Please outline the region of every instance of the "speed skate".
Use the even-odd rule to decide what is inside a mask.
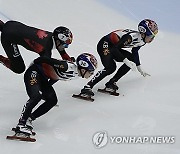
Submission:
[[[15,134],[11,136],[7,136],[6,139],[11,140],[23,141],[30,142],[34,142],[37,140],[34,138],[32,138],[30,134],[20,132],[16,132],[16,129],[17,128],[12,128],[12,130],[13,132],[14,130]],[[32,132],[32,135],[34,136],[37,134],[34,132]]]
[[[11,136],[7,136],[6,139],[11,140],[23,141],[30,142],[34,142],[37,140],[35,138],[31,138],[31,136],[27,134],[21,133],[15,133],[15,134]]]
[[[115,91],[117,90],[108,89],[110,88],[106,88],[102,89],[100,87],[97,91],[102,93],[109,94],[114,96],[118,96],[121,95],[117,92]]]
[[[79,99],[80,99],[93,102],[94,100],[91,96],[80,94],[73,94],[72,97]]]

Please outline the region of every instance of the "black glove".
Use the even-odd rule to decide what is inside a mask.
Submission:
[[[76,61],[75,57],[71,57],[72,62],[75,62]]]

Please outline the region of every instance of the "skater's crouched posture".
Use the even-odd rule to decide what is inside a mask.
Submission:
[[[91,54],[87,53],[83,53],[78,56],[76,60],[76,64],[72,62],[60,60],[55,59],[46,57],[40,57],[34,60],[33,64],[29,67],[25,73],[24,78],[27,93],[30,99],[27,102],[24,107],[18,124],[16,128],[16,133],[25,133],[31,135],[32,131],[32,126],[31,121],[45,114],[46,113],[53,107],[57,104],[57,97],[54,89],[52,86],[56,81],[61,80],[66,80],[76,77],[74,76],[79,76],[83,78],[89,78],[94,72],[97,66],[97,61],[95,57]],[[44,100],[44,103],[39,106],[34,112],[32,112],[33,108],[42,100]]]
[[[157,24],[153,20],[147,19],[141,21],[138,25],[138,29],[139,31],[130,30],[130,29],[121,30],[117,30],[110,33],[101,38],[97,45],[97,51],[101,59],[101,61],[104,67],[104,69],[97,72],[97,74],[85,85],[80,94],[89,96],[93,96],[94,94],[92,90],[93,87],[103,79],[107,76],[111,75],[116,69],[116,62],[123,62],[124,64],[119,68],[118,69],[114,76],[105,84],[105,90],[108,91],[112,92],[116,91],[119,87],[115,84],[121,78],[131,69],[135,71],[137,69],[144,77],[148,75],[141,67],[139,55],[139,49],[147,43],[151,43],[155,37],[155,36],[158,32],[158,28]],[[124,49],[128,48],[132,50],[130,52]]]
[[[20,53],[18,46],[20,45],[27,49],[28,50],[36,53],[40,56],[42,56],[51,57],[53,48],[54,49],[58,49],[57,50],[63,59],[66,60],[71,61],[71,60],[70,56],[66,53],[65,48],[67,48],[71,44],[73,39],[73,35],[71,31],[67,28],[62,26],[55,28],[53,32],[51,32],[34,27],[29,26],[17,21],[8,21],[5,23],[0,20],[0,21],[1,43],[6,53],[7,57],[0,55],[0,62],[12,71],[19,74],[25,71],[25,66],[24,61]]]

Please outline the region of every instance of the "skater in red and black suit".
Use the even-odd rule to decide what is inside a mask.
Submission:
[[[28,26],[22,23],[15,21],[8,21],[4,24],[1,20],[0,23],[1,39],[1,43],[6,53],[7,57],[7,58],[1,55],[0,56],[0,62],[15,73],[21,74],[20,73],[24,72],[25,68],[25,65],[22,57],[19,50],[18,45],[22,46],[28,50],[38,53],[40,56],[44,56],[51,57],[52,53],[51,52],[53,48],[56,48],[62,57],[63,59],[72,61],[71,60],[71,59],[64,49],[68,47],[68,45],[72,43],[73,36],[71,32],[68,28],[61,26],[56,28],[53,32],[49,32],[44,30],[33,27]]]
[[[115,91],[119,88],[116,84],[117,81],[127,73],[130,69],[135,70],[137,69],[141,74],[141,75],[145,76],[149,75],[149,74],[142,70],[139,57],[139,49],[147,43],[148,43],[152,42],[155,36],[158,32],[158,28],[156,23],[153,21],[149,19],[145,19],[140,22],[138,26],[138,31],[131,30],[129,29],[121,30],[117,30],[110,33],[105,36],[98,42],[97,47],[97,51],[101,59],[101,61],[104,67],[104,69],[99,71],[89,82],[85,85],[80,94],[84,95],[93,96],[92,88],[99,82],[107,76],[111,75],[116,69],[116,62],[123,62],[124,64],[119,68],[114,76],[105,84],[106,88],[107,91],[113,92]],[[124,50],[127,48],[131,48],[131,52]]]
[[[83,53],[78,56],[75,63],[67,61],[54,59],[55,58],[41,57],[37,58],[26,71],[24,75],[24,81],[29,99],[26,104],[25,104],[18,124],[16,128],[16,132],[25,133],[31,135],[32,126],[31,121],[36,119],[47,113],[50,109],[56,105],[58,100],[54,89],[52,85],[53,84],[59,80],[69,80],[77,76],[79,76],[83,78],[89,78],[94,72],[97,67],[97,61],[95,57],[91,54],[87,53]],[[38,108],[33,111],[34,107],[42,100],[45,101]]]

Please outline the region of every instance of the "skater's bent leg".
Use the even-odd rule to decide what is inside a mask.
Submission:
[[[104,68],[104,69],[97,72],[96,75],[86,84],[88,85],[92,88],[93,88],[95,84],[96,84],[107,76],[111,74],[116,70],[116,66],[114,67],[111,68],[113,69],[106,68],[108,69]]]
[[[88,85],[92,88],[94,88],[92,87],[107,76],[113,73],[116,69],[116,64],[114,60],[113,59],[112,55],[110,54],[105,55],[102,53],[100,53],[100,55],[101,61],[104,67],[104,69],[97,72],[97,74],[89,81],[87,85]]]
[[[34,107],[38,104],[42,97],[40,94],[35,96],[31,98],[30,98],[24,106],[21,114],[21,118],[19,119],[19,123],[27,124],[26,123],[26,122],[29,117],[31,117],[31,113]]]
[[[115,75],[111,78],[109,82],[116,82],[126,74],[130,69],[126,64],[123,64],[118,70]],[[125,50],[121,49],[120,52],[127,58],[131,61],[134,61],[133,56],[131,53]]]
[[[8,57],[9,58],[3,59],[3,61],[4,65],[15,73],[21,74],[20,73],[24,72],[25,68],[25,65],[22,57],[20,53],[17,45],[15,44],[10,43],[9,40],[8,40],[2,36],[1,38],[1,42],[4,49]]]
[[[50,85],[46,87],[45,91],[43,90],[42,89],[43,95],[44,100],[45,98],[45,102],[41,105],[31,114],[33,118],[37,118],[45,114],[46,113],[57,104],[57,100],[58,102],[56,94],[52,86],[51,87]]]
[[[126,64],[123,64],[118,70],[111,80],[113,80],[113,82],[116,82],[127,73],[130,69]]]
[[[20,122],[24,122],[25,123],[29,116],[30,118],[32,110],[38,103],[39,103],[42,98],[40,82],[40,77],[37,71],[37,68],[35,66],[31,66],[26,72],[24,76],[24,81],[26,86],[26,90],[29,97],[30,98],[24,106],[23,110],[21,115]]]

